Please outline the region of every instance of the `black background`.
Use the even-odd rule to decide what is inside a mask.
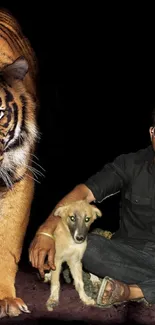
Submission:
[[[154,21],[149,17],[144,7],[126,7],[112,4],[108,8],[98,5],[94,6],[75,3],[65,4],[45,1],[33,5],[29,2],[19,2],[18,5],[3,3],[16,17],[21,25],[24,33],[29,39],[37,55],[39,67],[39,73],[38,80],[39,84],[40,108],[38,123],[41,134],[41,139],[37,149],[37,155],[39,159],[39,164],[46,170],[44,178],[40,178],[40,184],[36,183],[35,197],[32,206],[31,216],[24,247],[26,252],[29,244],[37,228],[45,219],[58,201],[77,184],[84,181],[106,163],[114,159],[119,154],[137,150],[150,144],[148,129],[150,125],[150,113],[155,104],[154,59]],[[100,225],[113,231],[118,227],[118,210],[119,196],[104,201],[99,207],[102,209],[103,215]]]

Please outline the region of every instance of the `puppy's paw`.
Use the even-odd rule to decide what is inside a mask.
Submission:
[[[49,311],[53,311],[53,309],[57,306],[58,306],[59,301],[58,303],[58,301],[53,299],[54,298],[49,298],[46,303],[47,310]]]
[[[88,296],[86,297],[85,298],[83,301],[86,305],[95,305],[95,300]]]
[[[44,281],[42,282],[47,283],[51,281],[51,273],[52,271],[45,273],[44,280]]]

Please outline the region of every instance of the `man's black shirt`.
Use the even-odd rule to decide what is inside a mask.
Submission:
[[[115,233],[114,237],[126,240],[130,239],[143,241],[155,242],[155,171],[154,152],[151,145],[145,149],[140,150],[135,153],[123,154],[119,156],[111,163],[106,164],[103,169],[88,179],[85,184],[92,192],[97,202],[101,202],[107,198],[121,191],[120,220],[120,229]]]

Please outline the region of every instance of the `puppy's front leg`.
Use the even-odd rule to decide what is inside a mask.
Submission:
[[[53,271],[50,272],[51,276],[51,292],[50,296],[47,301],[46,304],[47,309],[50,311],[52,311],[54,307],[58,305],[59,301],[60,282],[60,280],[61,264],[62,264],[61,261],[55,261],[56,269],[57,270]]]
[[[66,262],[68,263],[74,281],[75,287],[77,291],[79,294],[80,298],[85,304],[90,305],[94,305],[95,303],[95,302],[91,297],[87,296],[87,295],[84,290],[84,285],[82,275],[82,263],[79,261],[73,259]]]

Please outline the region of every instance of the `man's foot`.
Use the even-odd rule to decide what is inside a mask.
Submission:
[[[97,299],[97,303],[98,305],[102,305],[104,307],[109,307],[109,306],[122,303],[132,300],[136,301],[141,299],[144,298],[143,294],[141,290],[138,286],[134,285],[131,285],[131,286],[121,282],[108,277],[105,277],[102,282],[98,295]]]

